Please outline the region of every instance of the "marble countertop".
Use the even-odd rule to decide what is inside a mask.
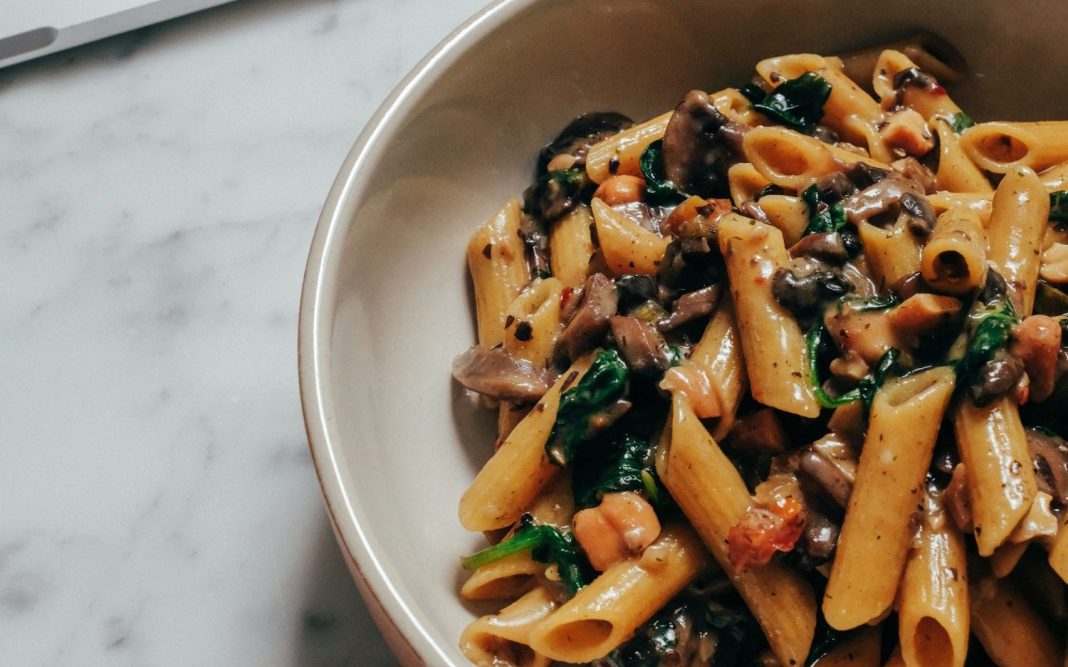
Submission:
[[[338,167],[366,120],[404,74],[441,38],[481,6],[485,0],[257,0],[240,2],[0,71],[0,294],[2,298],[0,370],[0,663],[7,665],[388,665],[394,663],[355,591],[330,530],[305,441],[296,378],[296,320],[303,268],[318,212]]]

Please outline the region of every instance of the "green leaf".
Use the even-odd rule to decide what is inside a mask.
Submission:
[[[528,513],[521,518],[519,526],[512,536],[498,543],[464,558],[461,562],[465,569],[475,569],[500,560],[518,553],[530,552],[532,557],[539,562],[556,564],[562,582],[572,595],[590,582],[593,577],[592,569],[585,556],[579,549],[571,533],[561,531],[551,525],[543,524],[536,524]]]
[[[555,423],[545,446],[549,458],[558,465],[565,466],[571,461],[577,446],[587,438],[591,418],[611,405],[625,394],[629,374],[627,366],[615,349],[605,349],[599,353],[588,371],[578,383],[562,393]]]
[[[804,130],[812,126],[823,117],[825,103],[829,97],[832,87],[825,79],[813,72],[807,72],[798,78],[787,81],[781,84],[760,102],[753,105],[753,108],[795,129]]]
[[[1018,321],[1014,308],[1006,296],[985,305],[977,304],[969,315],[968,320],[971,335],[964,356],[957,362],[956,371],[958,377],[970,381],[976,371],[993,358],[996,351],[1007,344],[1013,328]],[[968,382],[959,382],[957,386],[964,386]]]
[[[809,222],[804,231],[803,235],[808,235],[814,233],[826,233],[835,232],[843,228],[847,223],[845,210],[841,201],[829,205],[820,199],[817,186],[814,184],[802,192],[802,198],[808,208]]]
[[[673,205],[679,203],[685,199],[686,195],[679,191],[666,177],[663,166],[663,140],[658,140],[651,143],[643,152],[639,161],[640,168],[646,183],[645,198],[647,203],[655,205]]]
[[[825,408],[836,408],[858,401],[862,401],[866,409],[870,407],[876,392],[883,384],[890,373],[898,370],[900,351],[893,347],[884,353],[870,373],[861,380],[855,388],[836,397],[831,396],[823,389],[819,371],[819,356],[828,347],[829,339],[825,325],[821,321],[806,334],[806,346],[809,368],[809,380],[818,403]]]
[[[742,95],[748,99],[751,104],[758,104],[762,102],[767,95],[761,87],[754,83],[749,83],[737,88],[737,89]]]
[[[1049,219],[1060,222],[1068,222],[1068,191],[1061,190],[1050,193],[1050,208]]]
[[[972,127],[975,123],[974,120],[961,110],[950,117],[950,125],[955,132],[959,134],[968,128]]]

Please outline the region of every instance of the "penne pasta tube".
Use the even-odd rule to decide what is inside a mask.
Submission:
[[[1040,171],[1068,160],[1068,121],[1008,122],[997,121],[979,124],[965,130],[961,136],[961,145],[966,154],[978,167],[994,173],[1005,174],[1018,167],[1026,167],[1036,171]]]
[[[560,468],[551,462],[545,452],[545,445],[554,425],[562,391],[577,382],[588,369],[594,358],[593,352],[576,361],[554,384],[529,413],[514,429],[480,471],[461,499],[459,512],[461,524],[469,531],[486,531],[509,527],[514,524],[559,472]]]
[[[838,630],[847,630],[879,618],[893,604],[912,539],[911,517],[922,504],[923,481],[928,468],[942,418],[955,386],[955,374],[949,367],[937,367],[932,369],[889,381],[876,393],[871,410],[870,421],[823,602],[824,615],[830,625]]]
[[[632,636],[635,630],[681,590],[708,565],[707,553],[690,528],[682,524],[665,527],[655,542],[638,557],[622,561],[609,568],[557,610],[535,626],[530,633],[530,645],[536,651],[554,660],[570,663],[583,663],[602,658]]]
[[[573,288],[582,287],[588,275],[590,260],[595,251],[591,230],[593,219],[588,207],[580,205],[565,217],[555,222],[550,229],[550,249],[551,265],[554,276],[562,282],[564,286]]]
[[[868,627],[846,636],[836,643],[823,655],[810,663],[812,667],[875,667],[879,665],[881,648],[881,642],[880,629],[873,627]]]
[[[963,58],[957,50],[945,40],[933,33],[924,31],[905,39],[843,54],[839,57],[843,64],[843,71],[854,81],[861,85],[870,85],[876,72],[876,64],[883,52],[888,49],[900,51],[925,72],[930,73],[942,82],[955,82],[961,80],[967,67]]]
[[[497,214],[476,230],[467,246],[467,260],[474,288],[479,343],[487,348],[502,343],[507,309],[520,291],[529,281],[523,242],[519,235],[520,218],[521,212],[519,198],[511,198]]]
[[[1040,267],[1042,243],[1050,209],[1050,198],[1038,177],[1031,169],[1020,168],[1009,171],[999,185],[993,199],[991,217],[987,232],[989,243],[988,257],[1008,284],[1019,315],[1024,318],[1032,312]]]
[[[935,178],[939,189],[952,192],[965,192],[987,194],[993,194],[993,188],[984,174],[968,157],[962,149],[959,136],[943,116],[930,119],[929,123],[939,137],[939,163]]]
[[[906,54],[894,49],[886,49],[879,54],[872,78],[872,87],[886,109],[900,105],[916,110],[926,121],[937,115],[951,116],[961,111],[960,107],[955,104],[943,88],[932,88],[921,85],[904,85],[901,89],[895,88],[894,83],[899,74],[907,70],[919,67]]]
[[[906,276],[920,270],[921,250],[916,237],[909,231],[905,222],[901,221],[888,228],[879,227],[862,220],[858,226],[858,233],[864,247],[870,270],[881,289],[891,286]]]
[[[1040,172],[1039,177],[1046,189],[1052,192],[1055,191],[1068,189],[1068,162],[1064,162]]]
[[[970,586],[970,613],[972,630],[990,657],[999,667],[1059,667],[1062,663],[1062,650],[1048,628],[1026,598],[1005,580],[989,576],[972,576]]]
[[[549,667],[552,662],[549,658],[534,651],[530,646],[530,630],[550,614],[558,606],[552,594],[541,586],[532,590],[494,615],[483,616],[469,625],[461,635],[460,648],[466,658],[479,667]]]
[[[771,182],[784,188],[800,192],[821,177],[836,171],[841,171],[858,162],[863,162],[887,170],[892,168],[887,164],[860,154],[830,145],[813,138],[785,128],[768,126],[755,128],[746,133],[742,143],[745,156],[758,172]]]
[[[876,147],[872,145],[872,138],[879,136],[872,130],[883,120],[884,114],[879,104],[843,72],[840,61],[813,54],[792,54],[763,60],[757,64],[756,71],[769,85],[776,86],[786,80],[797,78],[807,72],[813,72],[819,75],[831,85],[830,94],[823,107],[823,115],[820,122],[836,131],[846,140],[855,144],[868,147],[875,155]]]
[[[990,566],[994,576],[1001,578],[1008,576],[1020,561],[1029,546],[1028,542],[1007,542],[996,548],[990,559]]]
[[[531,362],[536,368],[544,368],[550,363],[557,337],[561,328],[560,313],[560,304],[563,284],[554,277],[534,280],[512,303],[506,311],[504,347],[512,356]]]
[[[754,399],[768,406],[806,417],[818,416],[820,409],[805,373],[806,354],[804,337],[795,319],[772,296],[772,277],[776,270],[786,265],[789,260],[780,230],[736,214],[726,214],[719,221],[718,242],[727,266],[742,348],[745,355],[750,388]]]
[[[1065,583],[1068,583],[1068,513],[1061,519],[1057,534],[1047,544],[1049,551],[1048,561],[1051,568]]]
[[[662,139],[673,111],[669,111],[654,118],[624,130],[599,142],[591,147],[586,159],[586,171],[592,181],[599,184],[613,174],[641,175],[639,160],[645,149],[656,140]]]
[[[815,600],[810,586],[799,574],[774,560],[760,567],[740,571],[731,564],[726,540],[730,529],[743,519],[751,503],[748,489],[733,465],[695,415],[692,408],[684,398],[675,395],[672,400],[671,414],[660,440],[656,464],[658,475],[762,627],[771,647],[782,664],[802,664],[809,652],[815,630],[816,616]]]
[[[931,204],[936,214],[940,215],[949,209],[961,207],[969,209],[978,216],[984,228],[988,225],[991,212],[992,194],[958,193],[941,191],[928,195],[928,200]]]
[[[1011,397],[1003,396],[987,406],[978,407],[969,399],[960,400],[954,412],[954,426],[959,451],[967,472],[967,488],[975,527],[974,532],[980,556],[989,556],[1005,541],[1029,510],[1037,492],[1035,479],[1024,431],[1016,404]]]
[[[476,569],[463,584],[460,591],[464,598],[472,600],[497,600],[514,599],[532,588],[537,583],[537,577],[545,571],[546,565],[533,560],[529,552],[515,554]]]
[[[769,121],[763,114],[753,109],[750,101],[736,88],[731,87],[709,94],[713,105],[730,121],[738,124],[752,126],[765,124]]]
[[[739,205],[744,202],[756,200],[757,196],[770,182],[754,168],[752,164],[745,162],[740,162],[729,167],[727,173],[730,195],[733,202]]]
[[[646,229],[595,197],[591,203],[599,244],[605,260],[611,271],[617,275],[632,274],[655,275],[657,271],[657,264],[664,255],[670,240]]]
[[[929,498],[915,546],[910,555],[900,587],[899,618],[899,640],[905,663],[919,667],[943,666],[962,667],[966,660],[970,632],[966,550],[962,535],[936,500]]]
[[[809,213],[807,204],[799,197],[773,194],[762,197],[757,203],[764,212],[770,224],[782,232],[785,246],[791,247],[801,239],[809,223]]]
[[[969,209],[961,207],[951,209],[940,215],[933,233],[921,253],[921,272],[925,281],[938,291],[954,294],[964,294],[983,284],[986,278],[986,240],[979,217]]]
[[[704,333],[691,352],[688,362],[706,373],[715,389],[719,405],[719,420],[714,431],[724,437],[732,424],[743,397],[748,388],[748,380],[737,327],[734,307],[729,297],[724,297],[715,314],[706,326]]]

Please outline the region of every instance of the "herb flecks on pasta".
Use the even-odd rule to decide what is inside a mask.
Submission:
[[[745,86],[685,93],[674,110],[636,124],[618,112],[580,115],[538,154],[531,186],[475,232],[468,251],[480,340],[453,363],[454,378],[498,413],[498,447],[461,501],[461,523],[500,541],[462,560],[473,573],[463,592],[470,598],[515,600],[469,626],[461,643],[466,656],[479,665],[547,665],[555,661],[611,667],[874,664],[891,657],[905,665],[1060,665],[1064,640],[1051,630],[1068,575],[1068,150],[1066,123],[975,122],[939,82],[962,75],[926,49],[922,41],[835,57],[801,53],[762,60]]]

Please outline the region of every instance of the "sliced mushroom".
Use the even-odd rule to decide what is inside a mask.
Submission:
[[[614,283],[603,274],[595,273],[587,279],[574,312],[561,334],[556,345],[557,356],[562,356],[572,360],[576,359],[585,352],[597,346],[608,331],[610,318],[617,313],[618,298]]]
[[[903,214],[914,217],[914,211],[918,211],[920,205],[916,203],[915,198],[924,196],[923,189],[915,183],[897,174],[892,174],[844,199],[842,203],[849,221],[858,226],[862,222],[890,225],[897,222],[898,218]],[[912,195],[904,203],[902,199],[906,195]],[[933,208],[930,213],[933,217]]]
[[[855,193],[857,188],[845,173],[836,171],[822,177],[816,183],[819,193],[820,200],[830,203],[834,203],[842,200],[846,197]]]
[[[562,130],[554,140],[540,150],[536,166],[538,176],[546,173],[547,167],[554,158],[560,155],[568,155],[575,159],[570,162],[566,168],[582,165],[591,146],[601,140],[617,133],[633,124],[629,118],[622,114],[614,112],[592,112],[577,116]]]
[[[642,376],[655,376],[668,368],[668,362],[665,352],[666,344],[663,338],[654,327],[635,317],[617,316],[610,317],[611,332],[619,350],[631,371]]]
[[[734,449],[754,457],[766,454],[782,454],[788,449],[789,440],[774,410],[770,408],[764,408],[740,418],[735,423],[730,432],[729,445]]]
[[[799,463],[800,471],[813,482],[832,500],[840,507],[845,508],[851,495],[856,475],[857,455],[853,448],[843,440],[831,434],[813,443],[808,450],[801,455]]]
[[[830,263],[839,264],[848,259],[849,255],[842,236],[836,232],[820,232],[806,235],[789,249],[790,257],[811,257]]]
[[[683,294],[673,302],[671,314],[657,325],[661,332],[671,331],[697,319],[707,316],[714,310],[720,296],[721,286],[717,284]]]
[[[689,92],[675,110],[666,127],[663,146],[663,157],[665,173],[669,180],[683,191],[707,197],[723,189],[723,181],[720,164],[724,157],[723,145],[717,136],[720,129],[728,123],[727,119],[713,104],[708,94],[697,89]]]
[[[1026,433],[1028,447],[1034,467],[1039,490],[1049,494],[1062,507],[1068,504],[1068,442],[1058,436],[1035,429],[1028,429]]]
[[[998,350],[994,357],[982,366],[976,376],[975,382],[969,387],[969,393],[976,405],[982,406],[988,405],[996,399],[1014,388],[1025,372],[1024,364],[1016,357],[1003,350]]]
[[[819,270],[803,273],[799,273],[781,266],[772,276],[772,293],[776,300],[799,319],[804,319],[816,316],[820,307],[826,301],[840,297],[852,291],[852,284],[836,272]]]
[[[1011,354],[1021,360],[1030,380],[1030,400],[1041,402],[1049,398],[1053,391],[1056,375],[1058,354],[1061,346],[1062,333],[1058,320],[1046,315],[1030,315],[1014,328],[1010,349]]]
[[[495,399],[516,402],[530,402],[538,400],[549,388],[551,379],[546,371],[537,369],[528,361],[514,357],[501,347],[488,348],[473,346],[456,358],[452,366],[453,377],[467,389]]]

